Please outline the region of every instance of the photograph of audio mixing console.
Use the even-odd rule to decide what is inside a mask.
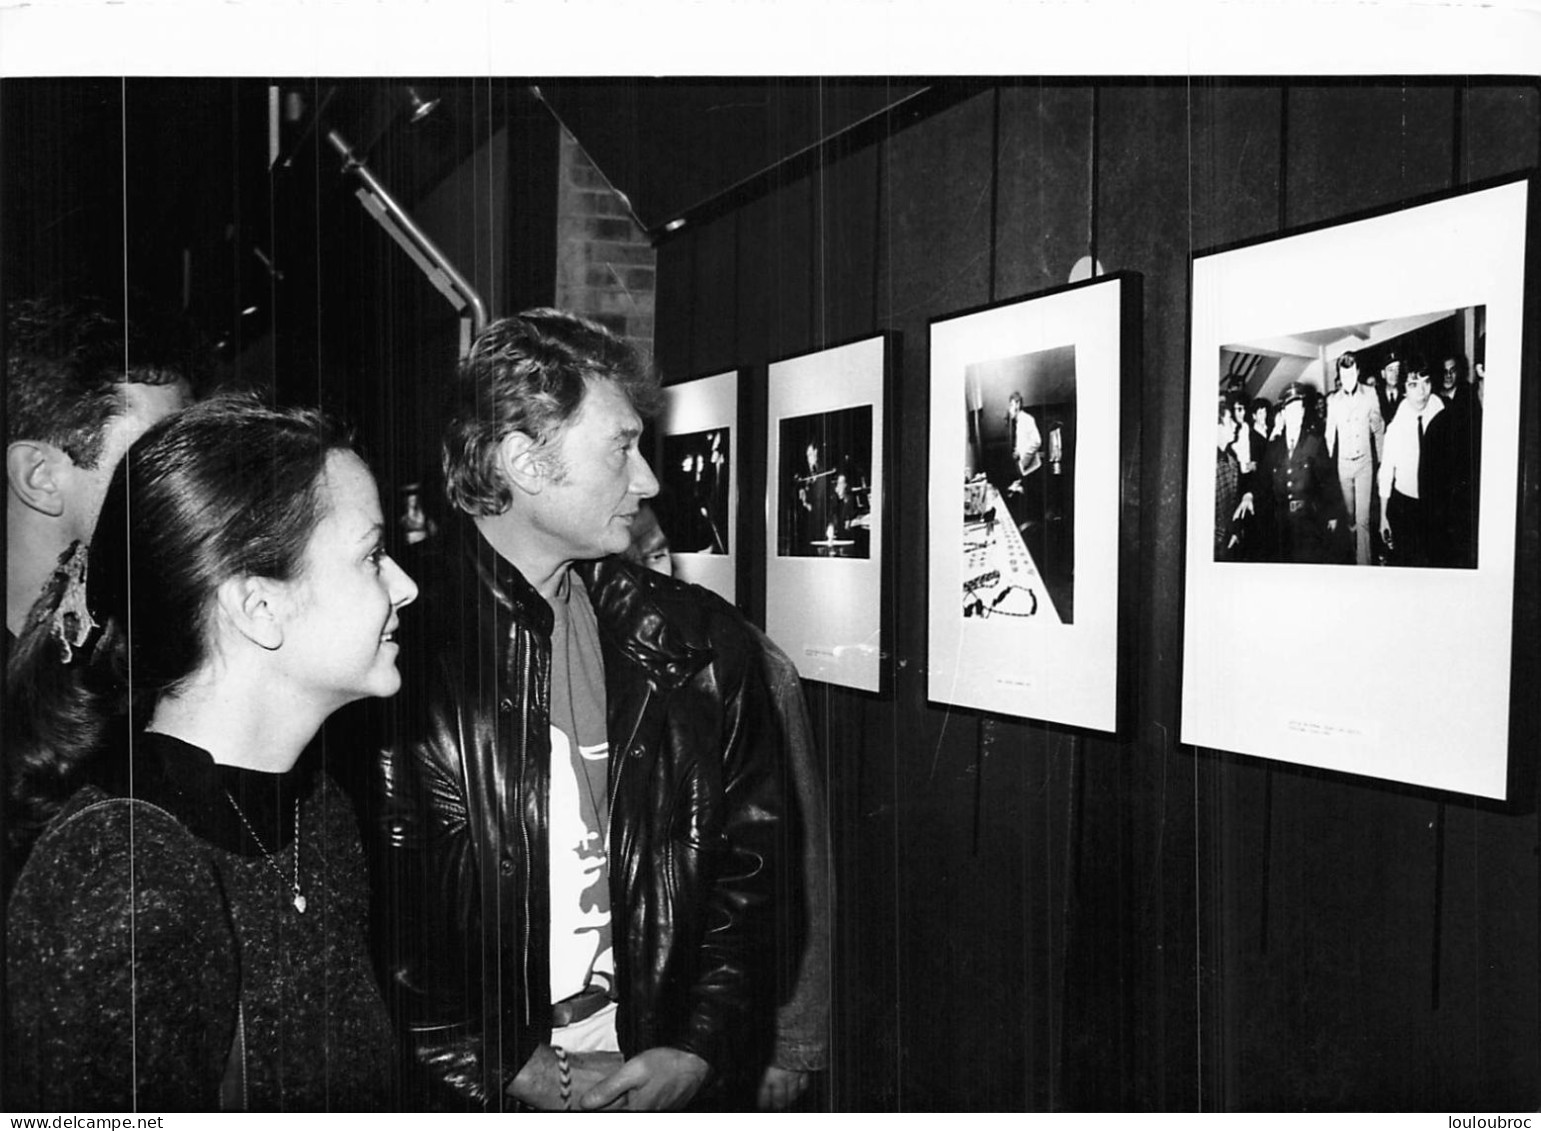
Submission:
[[[1073,623],[1076,396],[1075,345],[1064,346],[972,363],[965,368],[964,403],[968,440],[964,449],[965,501],[963,519],[963,614],[967,617],[1044,617],[1065,624]]]
[[[1138,527],[1135,499],[1125,497],[1123,469],[1138,467],[1138,413],[1132,393],[1139,369],[1140,276],[1124,272],[1087,279],[932,320],[928,522],[928,692],[933,701],[1108,731],[1119,727],[1121,581]]]

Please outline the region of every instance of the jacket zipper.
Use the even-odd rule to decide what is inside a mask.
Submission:
[[[525,1026],[532,1024],[531,992],[529,975],[531,902],[532,844],[522,801],[518,806],[521,838],[524,851],[523,858],[521,891],[523,902],[523,912],[521,916],[521,950],[522,1000]],[[520,712],[521,761],[519,768],[519,791],[522,800],[529,757],[530,743],[529,712]],[[520,633],[520,650],[524,652],[522,667],[528,680],[534,651],[525,633]]]

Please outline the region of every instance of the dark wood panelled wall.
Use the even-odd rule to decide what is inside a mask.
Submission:
[[[893,694],[882,698],[810,683],[834,828],[837,898],[833,1065],[820,1103],[838,1109],[1534,1109],[1538,1102],[1538,868],[1534,797],[1502,807],[1187,747],[1179,743],[1187,268],[1192,251],[1376,207],[1535,165],[1541,140],[1541,97],[1531,81],[1311,82],[1040,81],[980,84],[917,120],[905,120],[695,218],[659,245],[658,357],[669,381],[744,366],[741,603],[756,620],[764,615],[765,363],[774,358],[889,328],[904,335],[891,450]],[[1086,254],[1144,276],[1140,461],[1123,475],[1141,514],[1131,721],[1123,740],[927,703],[925,638],[928,319],[964,308],[1060,285]],[[1278,695],[1301,679],[1354,679],[1324,652],[1318,673],[1279,673]],[[1535,523],[1521,538],[1522,572],[1537,570]],[[1516,681],[1535,682],[1534,648],[1519,648]],[[1524,467],[1535,468],[1536,422],[1526,421]],[[1258,610],[1259,632],[1284,624],[1278,610]],[[1535,482],[1526,481],[1527,515],[1535,516]],[[1374,263],[1340,265],[1373,278]]]

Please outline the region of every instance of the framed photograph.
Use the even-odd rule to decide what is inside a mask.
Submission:
[[[1139,278],[1121,273],[935,320],[931,324],[929,531],[929,697],[936,701],[1109,732],[1119,729],[1120,579],[1127,547],[1121,543],[1121,473],[1127,439],[1123,404],[1138,357]]]
[[[883,443],[886,402],[898,336],[885,334],[774,362],[768,367],[767,633],[794,659],[802,677],[873,692],[881,691],[884,682],[883,589],[885,452]]]
[[[711,589],[731,603],[736,601],[738,483],[736,431],[738,412],[739,373],[734,370],[665,387],[658,475],[661,490],[652,503],[668,542],[676,576]]]
[[[1531,182],[1526,178],[1195,256],[1192,266],[1182,742],[1501,800],[1507,785],[1525,264]]]

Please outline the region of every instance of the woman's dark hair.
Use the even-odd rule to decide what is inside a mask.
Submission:
[[[210,641],[209,622],[218,585],[231,577],[258,576],[288,581],[299,574],[308,540],[323,515],[318,488],[331,452],[351,449],[350,440],[327,416],[311,410],[270,408],[253,398],[228,396],[208,400],[159,422],[134,443],[114,473],[90,548],[85,601],[99,629],[73,655],[52,630],[69,585],[61,570],[32,612],[6,674],[7,837],[14,851],[29,843],[85,777],[84,771],[96,753],[144,724],[156,699],[184,682],[205,660]]]

